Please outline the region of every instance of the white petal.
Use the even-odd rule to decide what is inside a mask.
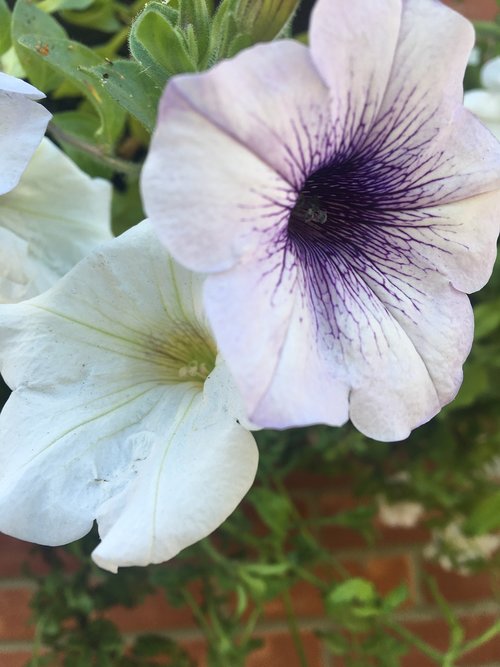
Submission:
[[[35,296],[51,286],[73,266],[97,245],[112,238],[110,223],[111,185],[106,181],[101,179],[92,179],[78,168],[71,160],[48,139],[44,139],[29,164],[18,185],[10,192],[0,198],[0,227],[2,263],[0,269],[0,301],[5,303],[17,301]]]
[[[40,91],[23,81],[0,72],[0,195],[6,193],[16,185],[29,160],[42,138],[51,115],[44,107],[34,101],[44,96]]]
[[[154,437],[153,450],[134,480],[119,494],[113,497],[101,507],[98,517],[99,531],[102,541],[93,553],[93,558],[100,566],[113,571],[122,566],[157,563],[170,559],[181,550],[209,534],[224,521],[237,506],[252,484],[256,472],[258,455],[253,437],[234,419],[239,409],[232,404],[235,391],[232,381],[223,367],[218,366],[207,380],[203,393],[185,399],[179,409],[175,419],[163,435]]]
[[[346,151],[364,140],[381,105],[392,71],[394,56],[399,36],[402,8],[402,0],[380,0],[368,3],[364,0],[318,0],[311,16],[310,39],[312,57],[317,68],[330,90],[333,120],[338,125],[339,147]]]
[[[0,347],[3,377],[14,390],[0,417],[0,530],[17,537],[46,544],[61,544],[86,534],[97,515],[107,521],[103,505],[124,491],[139,475],[147,487],[147,471],[160,454],[158,449],[173,439],[188,404],[204,403],[198,382],[180,381],[172,362],[187,336],[198,335],[212,351],[214,347],[201,314],[201,280],[173,263],[158,243],[148,224],[144,222],[83,260],[51,289],[31,301],[0,307]],[[253,441],[243,429],[230,431],[240,414],[223,410],[233,404],[235,389],[226,382],[218,383],[214,374],[214,391],[219,391],[220,421],[212,404],[208,423],[192,414],[187,423],[195,425],[194,439],[201,438],[205,427],[208,435],[222,434],[241,452],[248,449],[252,452],[245,461],[256,458]],[[219,512],[233,511],[228,501]],[[167,536],[175,545],[176,535]],[[130,497],[142,502],[132,491]]]

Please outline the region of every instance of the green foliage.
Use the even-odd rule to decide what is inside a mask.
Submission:
[[[0,0],[0,55],[4,53],[8,50],[11,45],[11,28],[10,24],[11,20],[10,13],[6,0]]]

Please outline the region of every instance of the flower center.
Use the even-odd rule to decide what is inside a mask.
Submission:
[[[157,339],[150,341],[149,348],[155,358],[155,362],[160,370],[163,380],[169,383],[192,382],[202,385],[211,371],[214,369],[216,360],[216,348],[209,333],[200,327],[190,323],[177,323],[169,330],[161,341]]]

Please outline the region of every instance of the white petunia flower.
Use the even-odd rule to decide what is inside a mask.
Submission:
[[[91,178],[77,167],[69,158],[48,139],[44,139],[29,163],[17,186],[9,192],[0,197],[0,303],[10,303],[30,298],[49,288],[97,245],[112,238],[110,223],[111,185],[105,180]]]
[[[0,416],[0,530],[16,537],[48,545],[64,544],[85,535],[97,518],[101,540],[93,555],[96,563],[114,572],[118,567],[162,562],[213,531],[236,507],[253,482],[257,464],[257,449],[252,435],[240,423],[242,412],[237,391],[215,348],[201,305],[201,278],[178,266],[158,243],[147,221],[92,253],[48,291],[30,301],[0,306],[0,370],[13,392]]]
[[[0,72],[0,195],[9,191],[17,184],[22,173],[42,138],[51,115],[44,107],[35,101],[44,97],[43,93],[24,81]]]

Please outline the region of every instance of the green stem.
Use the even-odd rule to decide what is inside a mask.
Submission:
[[[422,653],[434,661],[439,665],[443,667],[443,654],[427,644],[419,637],[406,628],[395,623],[388,622],[387,626],[410,644],[414,646]]]
[[[289,588],[283,592],[282,597],[286,613],[288,627],[289,627],[292,639],[295,646],[301,667],[308,667],[307,659],[305,653],[304,646],[301,638],[299,629],[292,605]]]
[[[50,135],[60,142],[66,143],[88,154],[98,161],[116,171],[137,178],[139,177],[140,169],[140,165],[129,162],[113,156],[107,155],[98,147],[92,144],[86,142],[68,133],[57,126],[53,123],[50,123],[48,129]]]
[[[250,614],[249,618],[241,635],[241,643],[244,644],[248,642],[250,638],[253,634],[256,625],[261,615],[262,611],[262,605],[259,604]]]
[[[201,609],[190,592],[187,590],[183,590],[182,594],[185,601],[197,621],[199,626],[204,633],[209,642],[212,634],[212,630],[209,624],[206,620]]]
[[[500,633],[500,621],[496,621],[488,630],[486,630],[483,634],[476,638],[464,644],[462,648],[461,655],[462,656],[466,654],[488,642]]]

